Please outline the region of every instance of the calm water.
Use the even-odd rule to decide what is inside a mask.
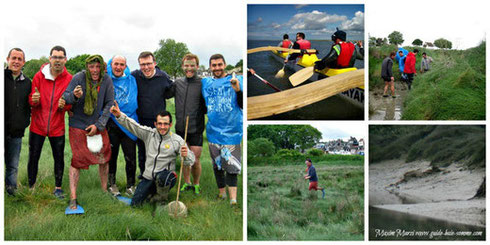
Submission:
[[[458,224],[450,222],[413,215],[382,209],[376,208],[369,206],[369,240],[485,240],[486,235],[485,228],[467,225]],[[385,231],[385,236],[381,236],[382,233],[376,232],[376,229]],[[420,233],[409,233],[413,231]],[[457,232],[464,232],[458,235]],[[406,230],[406,234],[402,232]],[[431,232],[433,236],[431,237]]]
[[[363,120],[364,116],[364,110],[353,105],[338,96],[333,96],[324,100],[296,110],[265,118],[262,120],[279,120],[283,119],[296,120],[319,120],[340,119]],[[271,52],[260,52],[247,55],[248,63],[248,68],[252,68],[263,78],[277,87],[282,90],[292,88],[288,78],[294,71],[286,69],[284,78],[276,79],[275,75],[283,66],[273,58]],[[273,89],[254,77],[250,77],[248,81],[247,89],[248,97],[268,94],[276,92]],[[312,41],[312,48],[319,50],[318,58],[322,58],[327,55],[332,45],[332,41]],[[247,49],[265,46],[276,46],[280,40],[274,41],[261,41],[249,40]],[[364,68],[364,61],[357,60],[355,64],[356,68]]]

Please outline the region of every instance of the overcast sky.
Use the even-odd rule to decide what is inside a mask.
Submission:
[[[1,5],[2,9],[1,19],[2,29],[1,34],[4,38],[3,58],[10,48],[19,47],[25,51],[27,60],[44,56],[49,56],[50,49],[55,45],[63,45],[67,51],[68,58],[81,54],[100,54],[107,60],[115,54],[120,54],[126,56],[131,70],[138,69],[137,57],[141,51],[154,51],[159,48],[159,40],[169,38],[185,43],[190,51],[198,55],[202,63],[208,68],[208,60],[211,55],[217,53],[223,54],[228,64],[234,65],[242,58],[245,46],[246,35],[244,31],[245,11],[225,11],[244,9],[246,4],[242,1],[209,0],[203,1],[156,1],[152,0],[138,1],[107,1],[101,0],[63,1],[55,0],[31,1],[18,0],[14,1],[2,1]]]
[[[315,39],[330,40],[331,35],[336,31],[336,27],[347,32],[349,40],[358,40],[364,38],[364,5],[359,4],[341,5],[330,4],[314,5],[305,5],[278,4],[271,5],[253,4],[247,6],[247,31],[249,40],[282,40],[283,34],[289,34],[291,40],[294,40],[295,33],[300,32],[304,32],[307,39]]]
[[[323,141],[335,140],[340,138],[346,140],[350,138],[350,136],[354,137],[358,140],[362,138],[366,139],[367,126],[361,122],[348,121],[342,122],[328,121],[330,122],[312,122],[311,125],[319,130],[322,134]]]
[[[370,36],[379,37],[386,37],[395,30],[401,32],[405,41],[402,45],[410,45],[417,37],[425,42],[427,41],[432,42],[439,38],[444,38],[452,42],[454,49],[465,49],[477,46],[485,37],[489,21],[489,15],[488,0],[454,1],[414,0],[405,1],[383,0],[371,0],[366,7],[366,19],[367,31]]]

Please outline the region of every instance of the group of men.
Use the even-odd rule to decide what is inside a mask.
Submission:
[[[416,56],[419,52],[419,49],[414,49],[413,52],[408,52],[405,54],[404,50],[400,49],[397,54],[395,51],[391,52],[389,56],[384,59],[381,66],[381,76],[385,84],[383,95],[383,97],[388,97],[388,89],[392,90],[391,91],[391,96],[396,99],[394,84],[394,77],[392,69],[393,64],[393,60],[397,57],[400,72],[402,81],[406,82],[409,90],[411,90],[411,86],[413,82],[414,76],[416,73]],[[421,73],[426,72],[430,70],[430,65],[434,60],[424,52],[422,55],[422,59],[420,71]]]
[[[64,171],[65,111],[69,114],[69,138],[72,154],[72,159],[69,171],[70,187],[70,208],[77,209],[77,189],[81,169],[88,169],[90,165],[99,165],[101,188],[115,196],[121,195],[116,183],[117,157],[121,145],[126,163],[126,194],[133,197],[130,205],[137,206],[150,199],[165,202],[169,191],[176,183],[175,159],[180,155],[184,166],[184,184],[181,191],[191,190],[197,194],[201,193],[200,181],[201,167],[199,159],[202,151],[204,126],[204,114],[209,115],[206,127],[207,137],[220,199],[226,199],[227,185],[231,205],[237,205],[237,176],[241,171],[242,109],[243,105],[242,76],[232,76],[225,73],[225,58],[219,54],[211,56],[209,63],[213,76],[200,79],[198,75],[199,59],[195,54],[186,54],[182,60],[182,68],[186,76],[173,82],[167,74],[158,68],[154,55],[150,52],[142,52],[138,58],[140,69],[130,72],[125,56],[116,55],[106,64],[101,55],[90,55],[85,62],[85,69],[72,76],[65,67],[67,60],[66,50],[58,45],[51,49],[48,63],[44,64],[31,81],[21,72],[25,62],[25,54],[20,48],[9,50],[5,72],[5,129],[6,191],[11,195],[16,195],[18,164],[25,128],[29,126],[28,185],[34,191],[37,176],[39,161],[44,141],[48,136],[53,154],[55,183],[54,196],[63,200],[62,180]],[[176,134],[169,131],[172,126],[172,116],[166,109],[166,99],[175,97]],[[136,146],[138,146],[138,164],[140,171],[139,182],[136,188]],[[187,143],[183,138],[187,132]]]

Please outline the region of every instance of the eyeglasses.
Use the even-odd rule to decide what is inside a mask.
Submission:
[[[155,63],[140,63],[140,65],[139,63],[140,67],[148,67],[153,65]]]
[[[51,58],[57,60],[61,60],[67,58],[64,56],[51,56]]]

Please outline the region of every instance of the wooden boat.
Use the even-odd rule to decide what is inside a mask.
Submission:
[[[348,101],[358,107],[364,108],[364,85],[358,87],[349,89],[345,91],[340,92],[338,95],[342,98]],[[289,61],[286,65],[287,68],[292,70],[296,72],[304,68],[313,66],[316,61],[321,60],[314,54],[306,54],[297,61]],[[312,77],[309,80],[313,82],[329,77],[335,76],[343,73],[358,70],[354,67],[352,68],[336,69],[326,68],[320,71],[316,70]],[[288,55],[288,53],[283,53],[273,50],[271,52],[274,59],[283,64],[285,59]]]
[[[345,72],[341,74],[326,78],[300,86],[294,88],[271,94],[249,97],[247,99],[247,118],[250,120],[275,115],[303,107],[322,100],[331,96],[335,96],[343,91],[347,91],[364,85],[364,69],[360,69],[349,72]]]

